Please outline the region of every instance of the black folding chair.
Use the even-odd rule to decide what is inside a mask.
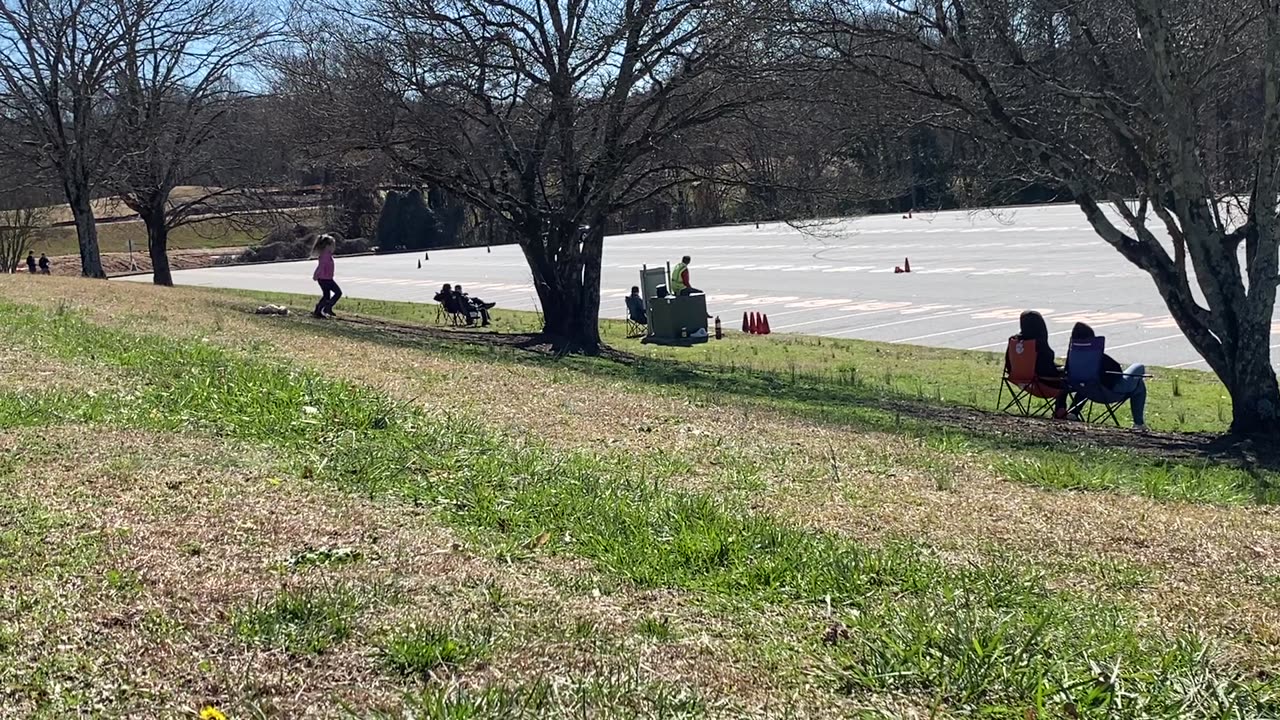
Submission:
[[[437,309],[436,320],[437,324],[445,324],[446,322],[452,327],[459,327],[467,324],[467,319],[464,314],[451,310],[442,303],[437,305]]]

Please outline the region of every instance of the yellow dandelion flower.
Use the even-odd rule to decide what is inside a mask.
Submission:
[[[200,720],[228,720],[225,714],[215,707],[211,706],[208,706],[200,711]]]

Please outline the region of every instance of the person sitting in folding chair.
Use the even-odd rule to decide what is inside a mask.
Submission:
[[[1065,393],[1066,387],[1064,372],[1056,363],[1055,354],[1049,343],[1047,325],[1039,312],[1027,311],[1020,315],[1020,333],[1010,338],[1006,353],[1004,373],[998,404],[1000,411],[1005,412],[1015,409],[1024,416],[1038,416],[1047,415]],[[1009,403],[1003,403],[1003,393],[1007,389],[1011,395]]]
[[[442,287],[441,291],[434,296],[434,300],[439,303],[444,312],[448,317],[450,324],[454,326],[458,326],[470,322],[467,314],[459,305],[456,295],[451,284],[445,283]]]
[[[474,298],[465,293],[461,285],[455,285],[454,290],[454,295],[459,306],[467,315],[469,325],[473,324],[475,320],[482,320],[482,327],[488,327],[491,323],[490,310],[495,307],[497,303],[486,302],[478,298]]]
[[[1144,364],[1134,364],[1125,369],[1115,360],[1104,352],[1106,338],[1098,337],[1089,325],[1079,321],[1073,327],[1066,369],[1069,389],[1072,394],[1071,409],[1077,413],[1090,403],[1103,406],[1095,419],[1108,418],[1118,427],[1120,422],[1114,413],[1127,401],[1130,406],[1134,430],[1144,433],[1148,429],[1145,423],[1145,406],[1147,391],[1145,382],[1146,370]],[[1059,407],[1067,407],[1066,394],[1059,400]]]
[[[647,314],[645,305],[638,286],[632,286],[630,295],[625,298],[628,324],[628,335],[633,337],[642,334],[647,326]]]

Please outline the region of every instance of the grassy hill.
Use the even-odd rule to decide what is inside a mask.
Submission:
[[[1280,712],[1274,676],[1280,644],[1280,524],[1270,460],[1193,433],[1132,433],[992,416],[972,409],[996,388],[991,362],[979,356],[797,338],[734,338],[687,353],[631,345],[605,327],[621,352],[608,359],[553,359],[526,336],[527,317],[498,313],[501,335],[435,329],[431,309],[387,303],[343,303],[356,316],[337,322],[249,315],[259,299],[236,294],[47,278],[0,278],[1,356],[9,379],[0,397],[0,705],[20,717],[108,716],[189,717],[210,706],[231,717],[507,718],[512,717],[1266,717]],[[1205,376],[1164,374],[1157,429],[1209,430],[1219,420]]]
[[[324,212],[314,207],[318,200],[314,195],[274,191],[272,205],[280,210],[276,212],[245,212],[229,217],[211,217],[174,229],[170,236],[170,250],[177,250],[248,246],[259,242],[276,226],[285,222],[317,222]],[[103,253],[126,252],[131,240],[135,252],[146,253],[147,239],[145,227],[133,212],[115,197],[95,199],[93,205],[98,224],[100,248]],[[46,253],[52,257],[78,254],[78,242],[69,207],[63,204],[40,209],[45,225],[30,248],[36,253]],[[181,186],[174,189],[172,196],[174,203],[197,200],[216,188]],[[222,209],[233,208],[237,200],[231,195],[222,201]]]

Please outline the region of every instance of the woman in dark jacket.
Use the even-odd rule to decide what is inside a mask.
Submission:
[[[1116,397],[1128,397],[1135,430],[1142,432],[1147,430],[1145,423],[1145,405],[1147,392],[1144,378],[1146,373],[1145,365],[1135,364],[1123,369],[1117,361],[1107,354],[1102,353],[1100,385]],[[1076,322],[1071,334],[1071,341],[1094,339],[1097,335],[1090,326],[1082,322]]]
[[[1015,337],[1019,340],[1035,342],[1036,353],[1035,364],[1038,383],[1043,393],[1037,393],[1044,397],[1050,397],[1057,392],[1054,417],[1065,418],[1067,414],[1067,400],[1065,371],[1057,365],[1055,354],[1049,343],[1049,334],[1046,322],[1041,314],[1035,311],[1024,311],[1019,318],[1020,333]],[[1006,356],[1006,374],[1009,370],[1009,361]]]
[[[1049,380],[1062,379],[1065,375],[1064,370],[1056,364],[1056,356],[1049,343],[1049,334],[1045,320],[1039,312],[1033,311],[1024,311],[1020,317],[1020,332],[1017,337],[1021,340],[1033,340],[1036,344],[1036,372],[1041,380]]]

